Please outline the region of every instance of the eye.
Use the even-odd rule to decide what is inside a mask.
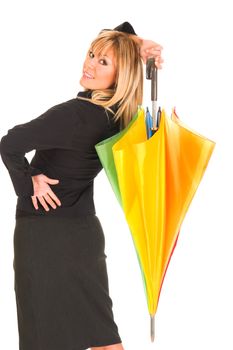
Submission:
[[[100,59],[100,63],[101,61],[105,63],[102,64],[107,65],[107,63],[105,59]]]
[[[89,51],[89,56],[92,58],[94,58],[94,55],[92,51]]]

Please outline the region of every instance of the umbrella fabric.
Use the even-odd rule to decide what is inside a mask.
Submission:
[[[133,240],[143,279],[149,313],[154,316],[157,309],[161,288],[170,259],[178,238],[180,228],[187,211],[204,173],[214,148],[215,143],[190,129],[183,124],[173,110],[172,117],[168,118],[164,110],[162,110],[160,124],[158,129],[148,140],[146,127],[144,110],[140,109],[131,121],[127,128],[116,135],[95,145],[99,157],[115,193],[124,212]]]
[[[95,145],[96,150],[102,165],[105,171],[114,192],[120,205],[122,206],[122,201],[119,187],[117,174],[113,156],[112,148],[115,143],[122,138],[125,134],[126,133],[130,131],[130,135],[131,134],[133,129],[134,129],[134,124],[138,117],[142,114],[144,115],[144,110],[140,108],[139,107],[137,112],[133,117],[127,127],[118,133],[102,141]],[[142,130],[143,134],[144,137],[144,130]]]

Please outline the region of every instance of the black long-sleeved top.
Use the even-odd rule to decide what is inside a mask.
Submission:
[[[120,131],[120,120],[114,122],[112,113],[108,112],[104,107],[77,98],[73,98],[50,108],[40,116],[26,123],[17,125],[11,129],[1,138],[0,147],[0,154],[11,178],[17,198],[16,217],[32,215],[60,216],[73,217],[96,213],[93,199],[93,181],[102,168],[102,165],[95,149],[96,144]],[[58,179],[59,183],[54,185],[48,184],[62,203],[54,209],[48,204],[50,210],[46,211],[37,198],[39,209],[34,208],[31,197],[34,193],[32,176],[42,174],[54,179]],[[135,34],[134,30],[128,21],[113,29],[120,31]],[[26,152],[36,150],[30,164],[25,156]],[[77,96],[91,97],[91,90],[87,91],[80,91]],[[116,112],[118,106],[114,105],[112,109]]]

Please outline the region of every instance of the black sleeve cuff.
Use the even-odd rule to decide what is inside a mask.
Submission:
[[[34,189],[32,179],[30,174],[26,172],[23,174],[20,172],[14,171],[10,171],[9,173],[15,192],[18,197],[24,197],[33,196],[34,194]]]
[[[30,174],[31,176],[35,176],[40,174],[44,174],[43,173],[41,170],[30,165],[29,164],[29,168]]]

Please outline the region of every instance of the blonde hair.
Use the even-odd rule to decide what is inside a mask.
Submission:
[[[128,34],[114,30],[102,30],[94,41],[93,40],[90,46],[91,50],[97,54],[101,53],[103,54],[109,49],[113,49],[116,60],[116,78],[115,85],[110,87],[107,89],[97,89],[92,91],[91,99],[78,96],[77,98],[87,100],[95,104],[102,106],[115,115],[113,120],[117,121],[120,117],[120,128],[123,129],[128,125],[132,118],[138,110],[138,106],[142,104],[143,94],[143,66],[139,51],[139,46]],[[116,104],[118,108],[116,114],[110,107]],[[89,89],[85,89],[86,92]]]

